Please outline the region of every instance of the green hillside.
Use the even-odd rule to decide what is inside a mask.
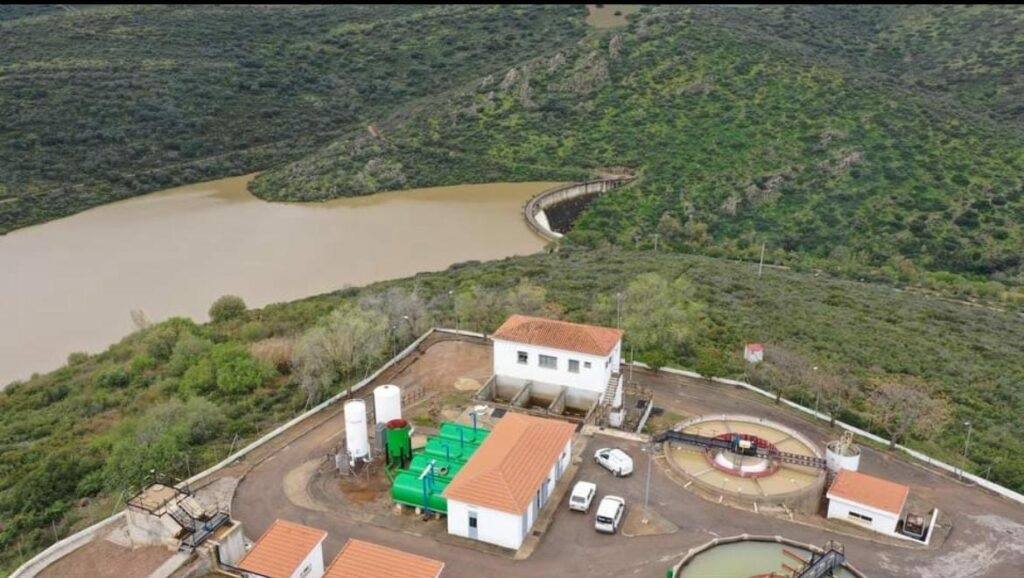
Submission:
[[[255,171],[295,158],[348,131],[363,131],[401,105],[575,42],[584,34],[584,6],[214,6],[0,7],[0,112],[0,233],[77,212],[107,202],[179,184]]]
[[[455,266],[447,270],[239,313],[226,305],[214,313],[220,321],[205,325],[174,319],[135,333],[98,355],[72,354],[67,366],[0,391],[0,573],[54,540],[105,515],[153,470],[183,477],[223,458],[230,451],[355,380],[390,356],[389,324],[406,330],[405,314],[416,327],[396,337],[399,349],[432,324],[491,331],[511,311],[556,315],[573,320],[613,324],[616,318],[615,293],[626,292],[623,314],[628,344],[638,360],[690,368],[713,375],[744,376],[740,346],[751,339],[768,343],[771,372],[747,377],[792,399],[832,411],[845,420],[884,434],[880,412],[870,396],[885,383],[915,389],[939,405],[938,419],[915,426],[901,441],[953,463],[962,463],[963,420],[972,420],[974,430],[969,469],[1022,491],[1023,315],[871,285],[771,269],[758,278],[753,265],[702,257],[613,250],[568,251]],[[359,360],[338,360],[349,372],[306,388],[308,374],[301,365],[304,340],[335,323],[370,346]],[[847,384],[843,398],[832,395],[838,384]]]
[[[474,181],[566,178],[616,166],[633,167],[642,177],[626,191],[600,199],[583,217],[568,242],[592,246],[652,247],[658,234],[660,248],[732,258],[758,259],[763,242],[770,262],[1016,301],[1021,298],[1023,227],[1022,47],[1023,15],[1019,7],[745,6],[707,8],[649,7],[632,16],[628,28],[593,32],[586,41],[478,80],[427,105],[407,108],[381,123],[383,139],[355,131],[301,160],[264,173],[251,186],[257,195],[270,199],[306,200],[360,194],[402,186],[422,186]],[[383,167],[388,178],[366,179],[367,171]]]

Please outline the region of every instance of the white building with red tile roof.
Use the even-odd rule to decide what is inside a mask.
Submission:
[[[827,517],[845,520],[885,534],[894,534],[910,491],[907,486],[854,471],[841,469],[838,473],[827,492],[829,503]]]
[[[609,392],[607,402],[618,408],[623,389],[619,373],[623,332],[617,329],[522,315],[511,315],[491,336],[493,343],[493,372],[496,377],[568,388],[570,397],[578,396],[594,401]]]
[[[322,545],[327,534],[325,531],[278,519],[269,527],[237,565],[248,578],[322,578],[324,574],[324,565]]]
[[[559,480],[569,467],[575,425],[565,421],[535,417],[517,413],[507,413],[496,425],[488,437],[445,489],[448,506],[447,520],[449,533],[513,549],[520,547]]]
[[[399,578],[439,578],[444,567],[444,562],[356,539],[350,539],[326,571],[325,578],[376,578],[380,577]]]

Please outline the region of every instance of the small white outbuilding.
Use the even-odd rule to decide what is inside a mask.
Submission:
[[[237,565],[247,578],[322,578],[324,574],[324,565],[322,545],[327,535],[325,531],[278,519],[270,526]]]
[[[827,493],[829,502],[827,518],[844,520],[873,530],[880,533],[891,535],[895,534],[901,514],[911,489],[907,486],[854,471],[842,469],[837,474]]]
[[[450,534],[478,540],[511,549],[519,549],[562,476],[570,466],[571,448],[575,425],[561,420],[540,418],[517,413],[507,413],[496,425],[489,435],[445,489],[444,495],[447,499],[447,525]]]

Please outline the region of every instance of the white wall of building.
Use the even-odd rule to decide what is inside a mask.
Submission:
[[[493,350],[493,374],[587,390],[597,393],[605,392],[611,374],[619,369],[620,359],[620,344],[618,343],[609,356],[597,356],[545,347],[495,339]],[[557,358],[557,367],[553,369],[539,366],[539,355],[547,355]],[[569,372],[569,363],[571,359],[579,361],[579,373]],[[528,353],[527,364],[518,363],[518,355],[520,351]],[[586,363],[590,363],[590,367],[586,367]]]
[[[873,530],[877,532],[890,535],[895,533],[896,527],[899,519],[899,515],[828,495],[829,503],[827,517],[844,520]],[[872,520],[865,520],[857,516],[867,517]]]
[[[536,491],[533,498],[524,511],[519,514],[514,514],[451,499],[447,500],[447,525],[449,534],[471,538],[469,522],[472,511],[477,517],[477,534],[475,539],[514,550],[519,549],[538,517],[540,511],[550,499],[558,481],[566,472],[570,465],[572,439],[566,445],[560,455],[550,468],[547,478],[547,484],[542,484]]]

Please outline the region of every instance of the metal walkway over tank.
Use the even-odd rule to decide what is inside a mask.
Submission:
[[[738,442],[743,438],[736,435],[730,439],[725,439],[717,437],[710,437],[671,430],[667,430],[653,437],[651,442],[656,443],[670,442],[700,447],[706,449],[720,449],[737,453],[744,453],[762,458],[790,464],[819,469],[826,469],[826,459],[800,454],[779,451],[774,448],[767,448],[752,446],[751,450],[742,450]]]

